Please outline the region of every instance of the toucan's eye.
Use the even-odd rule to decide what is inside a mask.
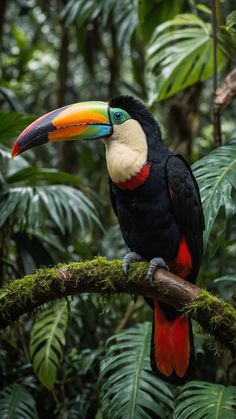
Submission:
[[[129,119],[131,119],[130,115],[124,110],[119,108],[110,108],[110,117],[111,121],[114,125],[118,125],[122,124]]]
[[[114,118],[119,121],[119,119],[120,121],[123,115],[122,112],[117,111],[117,112],[114,113]]]

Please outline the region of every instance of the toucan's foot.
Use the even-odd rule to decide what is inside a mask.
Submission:
[[[153,277],[155,270],[159,267],[166,269],[168,271],[169,271],[169,267],[168,266],[162,258],[158,257],[151,259],[150,262],[148,271],[147,276],[148,281],[151,286],[153,286]]]
[[[122,268],[125,275],[128,275],[128,271],[131,263],[135,261],[139,261],[144,259],[137,253],[135,252],[128,252],[124,257],[122,263]]]

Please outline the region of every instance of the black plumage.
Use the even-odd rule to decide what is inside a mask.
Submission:
[[[145,183],[132,190],[123,190],[109,179],[112,206],[117,216],[124,240],[131,251],[139,254],[143,259],[150,260],[157,257],[161,257],[167,263],[178,258],[181,240],[184,238],[191,257],[192,267],[184,279],[195,283],[203,255],[203,241],[204,219],[198,186],[190,167],[183,157],[172,153],[163,143],[159,126],[150,113],[139,101],[127,96],[111,100],[108,105],[126,110],[132,118],[139,122],[146,136],[148,148],[147,161],[151,163],[150,173]],[[185,327],[188,327],[189,351],[189,359],[184,374],[174,369],[171,375],[163,374],[157,366],[157,360],[158,356],[154,348],[154,341],[156,332],[154,320],[151,347],[151,364],[153,371],[163,379],[176,384],[183,384],[191,374],[194,361],[194,350],[191,323],[188,319]],[[179,316],[175,309],[165,304],[158,302],[159,306],[166,319],[166,327],[169,328],[169,322],[176,322]]]
[[[204,226],[204,219],[198,187],[189,166],[181,156],[174,156],[162,141],[160,128],[151,114],[142,103],[128,96],[124,96],[108,102],[110,106],[122,108],[128,112],[132,118],[138,121],[146,135],[148,146],[148,155],[147,160],[152,163],[150,175],[144,184],[133,190],[122,190],[110,180],[110,192],[113,208],[118,218],[122,234],[127,245],[132,251],[136,251],[145,259],[149,260],[157,256],[161,257],[167,261],[175,258],[182,234],[184,233],[193,259],[193,266],[191,274],[192,283],[197,275],[203,254],[202,233]],[[169,184],[173,192],[172,200],[170,196]]]

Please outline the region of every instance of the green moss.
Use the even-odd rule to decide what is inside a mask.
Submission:
[[[225,324],[225,326],[232,326],[234,321],[236,326],[236,312],[233,307],[229,304],[225,303],[224,301],[202,289],[197,298],[191,303],[186,306],[183,310],[185,314],[189,314],[192,317],[196,317],[197,311],[202,311],[202,310],[206,311],[211,312],[211,327],[214,328],[219,322]]]
[[[140,277],[146,276],[147,275],[148,263],[146,262],[137,262],[132,264],[129,270],[129,274],[128,279],[130,281],[135,281],[135,278]]]
[[[91,261],[81,262],[76,262],[70,263],[69,268],[69,272],[77,277],[78,282],[83,280],[83,273],[85,277],[86,275],[87,280],[96,278],[96,282],[99,288],[100,287],[102,292],[111,292],[115,290],[114,282],[114,278],[121,276],[121,260],[115,260],[109,261],[103,257],[99,256]]]
[[[230,331],[232,338],[231,342],[226,347],[221,339],[213,340],[211,336],[208,337],[208,346],[213,350],[216,355],[220,356],[224,352],[228,351],[229,348],[233,353],[236,342],[236,312],[233,307],[217,297],[211,294],[204,290],[202,290],[196,299],[190,304],[186,306],[183,310],[184,313],[189,315],[194,318],[198,319],[197,312],[210,313],[208,327],[209,331],[214,333],[220,325],[220,328],[226,331]]]
[[[228,347],[226,346],[203,328],[200,324],[194,321],[193,320],[192,326],[193,324],[193,329],[194,337],[198,336],[199,337],[205,348],[205,346],[211,350],[212,351],[213,351],[215,357],[219,357],[225,355],[230,355],[231,353]]]
[[[8,318],[9,316],[8,307],[9,309],[14,305],[16,307],[20,307],[28,302],[33,303],[35,298],[36,292],[47,295],[48,291],[54,287],[54,285],[57,290],[62,288],[64,284],[62,279],[60,275],[55,268],[44,268],[36,271],[36,273],[32,275],[28,275],[20,279],[15,280],[7,284],[1,289],[0,294],[0,312],[3,318]]]

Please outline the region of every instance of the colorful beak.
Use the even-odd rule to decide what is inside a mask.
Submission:
[[[61,108],[51,112],[39,118],[26,128],[17,139],[12,149],[12,158],[33,147],[49,142],[63,141],[80,139],[87,140],[92,140],[110,136],[113,131],[109,116],[109,107],[106,102],[92,101],[78,103]]]

